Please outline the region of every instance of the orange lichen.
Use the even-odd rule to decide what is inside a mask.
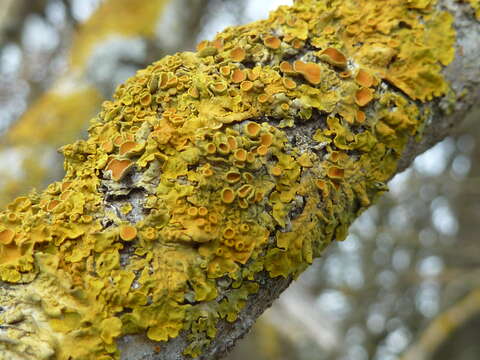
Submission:
[[[265,102],[269,101],[270,97],[266,94],[260,94],[258,97],[258,101],[261,103],[267,103]]]
[[[306,80],[312,84],[316,85],[320,83],[321,77],[321,71],[320,66],[314,63],[307,63],[298,60],[293,63],[293,69],[297,72],[301,74]]]
[[[47,208],[48,211],[51,211],[61,202],[57,200],[53,200],[48,203]]]
[[[209,154],[213,154],[215,153],[217,149],[216,145],[212,143],[208,143],[206,146],[206,150]]]
[[[271,145],[272,145],[274,137],[273,136],[271,133],[262,133],[260,137],[260,143],[265,146],[267,147]]]
[[[243,149],[239,149],[235,151],[234,155],[236,160],[241,161],[245,161],[247,157],[247,152]]]
[[[239,69],[235,69],[232,74],[231,78],[234,83],[240,83],[246,80],[246,74],[243,70]]]
[[[4,229],[6,230],[0,231],[0,244],[7,245],[8,245],[12,242],[15,235],[15,232],[9,229]]]
[[[248,136],[253,138],[258,136],[260,132],[261,128],[260,125],[254,122],[248,122],[250,123],[246,124],[245,129],[246,133]]]
[[[365,122],[366,118],[366,115],[364,111],[358,110],[356,113],[356,118],[355,118],[357,123],[361,124]]]
[[[268,151],[268,147],[264,145],[262,145],[258,147],[256,151],[258,155],[263,156],[265,156],[266,155]]]
[[[107,170],[111,171],[111,176],[113,180],[118,181],[122,179],[133,164],[130,160],[123,160],[113,159],[107,164],[106,169]]]
[[[273,36],[269,36],[264,39],[264,43],[266,47],[270,48],[275,50],[280,48],[281,44],[281,40],[277,37]]]
[[[119,152],[120,155],[123,155],[137,151],[140,151],[142,145],[134,141],[126,141],[120,145]]]
[[[189,95],[194,98],[198,98],[199,97],[199,93],[197,88],[193,87],[190,87],[188,90],[188,95]]]
[[[233,239],[235,235],[235,230],[231,227],[227,227],[223,232],[223,237],[226,239]]]
[[[298,160],[299,165],[305,168],[309,168],[313,167],[313,163],[308,153],[305,153],[298,157],[297,162]]]
[[[122,136],[118,135],[120,136],[116,136],[113,140],[113,144],[116,146],[120,146],[125,140]]]
[[[114,145],[112,141],[110,140],[108,140],[102,143],[102,149],[107,153],[111,153],[113,151],[114,147]]]
[[[333,166],[329,168],[328,167],[327,173],[328,177],[336,179],[340,179],[344,177],[344,170],[345,169]]]
[[[250,69],[247,76],[249,80],[254,81],[258,79],[260,77],[261,73],[261,69],[257,67],[253,69]]]
[[[155,239],[156,239],[157,236],[155,228],[151,227],[147,227],[142,233],[143,237],[148,240],[151,241]]]
[[[235,191],[230,188],[224,188],[221,192],[221,198],[223,202],[227,204],[231,204],[235,199]]]
[[[239,197],[241,198],[245,198],[251,195],[253,195],[253,186],[248,184],[245,184],[239,188],[237,192]]]
[[[219,153],[224,154],[228,154],[230,151],[230,147],[228,143],[222,142],[220,144],[219,142],[217,149]]]
[[[227,84],[223,82],[219,81],[220,82],[216,82],[210,85],[210,87],[216,94],[220,94],[224,93],[227,89]]]
[[[72,184],[72,182],[70,181],[65,181],[61,183],[61,191],[64,192],[69,189]]]
[[[220,73],[224,76],[226,77],[227,76],[231,73],[231,69],[230,66],[226,65],[221,67],[220,68]]]
[[[282,171],[283,172],[281,167],[277,166],[273,166],[271,169],[271,171],[272,175],[277,176],[278,176],[282,175]]]
[[[235,171],[231,171],[226,174],[226,178],[227,182],[231,183],[235,183],[239,181],[241,179],[241,175],[239,172]]]
[[[227,142],[229,146],[230,150],[236,150],[238,145],[236,138],[233,136],[228,136],[227,138]]]
[[[373,99],[373,92],[371,89],[367,88],[362,88],[356,92],[355,97],[355,101],[359,106],[363,107],[369,104]]]
[[[137,234],[137,230],[134,226],[128,225],[121,225],[119,228],[119,235],[122,240],[127,241],[131,241],[136,238]]]
[[[295,39],[292,43],[293,48],[297,49],[301,49],[305,44],[304,42],[298,39]]]
[[[212,41],[212,45],[219,50],[221,50],[223,48],[224,44],[222,39],[220,38],[218,38]]]
[[[198,215],[198,208],[196,207],[191,207],[187,209],[187,214],[192,217],[194,217]]]
[[[368,72],[366,70],[360,69],[359,70],[355,78],[355,80],[359,85],[364,87],[366,88],[371,87],[374,83],[374,79],[372,75]]]
[[[286,89],[292,90],[296,88],[297,85],[296,82],[291,79],[287,78],[285,78],[281,81],[283,81],[283,85],[284,85]]]
[[[246,55],[246,53],[244,49],[240,47],[237,47],[230,51],[230,56],[232,60],[236,62],[240,62],[244,60]]]
[[[347,63],[347,59],[343,53],[338,50],[334,48],[327,48],[319,53],[319,58],[332,65],[342,68],[346,67]]]
[[[295,71],[291,63],[290,63],[286,61],[282,61],[279,66],[280,70],[281,71],[287,74],[291,74],[295,73]]]
[[[316,188],[317,187],[322,192],[322,196],[325,198],[329,196],[329,188],[327,182],[319,179],[315,181]]]
[[[140,104],[144,106],[147,106],[151,104],[152,100],[152,95],[149,93],[143,93],[140,99]]]
[[[250,91],[253,87],[253,82],[246,80],[241,82],[240,87],[242,91]]]
[[[217,215],[213,214],[211,214],[208,216],[208,220],[213,224],[217,224],[219,220],[218,219]]]

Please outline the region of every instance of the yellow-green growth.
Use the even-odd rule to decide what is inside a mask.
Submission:
[[[249,294],[257,292],[256,274],[265,270],[270,276],[297,276],[333,240],[344,240],[350,222],[383,192],[408,139],[418,134],[429,106],[420,104],[443,94],[449,89],[440,70],[453,59],[454,34],[451,15],[434,10],[434,1],[375,0],[345,1],[298,0],[293,7],[281,7],[266,20],[225,30],[211,42],[201,42],[196,53],[181,53],[159,60],[116,89],[113,101],[107,101],[89,129],[89,138],[64,147],[66,177],[43,192],[14,200],[0,216],[1,245],[0,276],[5,281],[30,283],[29,288],[39,296],[49,325],[40,327],[40,333],[54,331],[57,359],[107,359],[120,357],[114,339],[121,335],[145,331],[151,340],[165,341],[188,329],[190,345],[185,352],[195,357],[216,333],[218,319],[235,321]],[[138,196],[124,197],[133,185]]]
[[[475,14],[478,20],[480,20],[480,0],[468,0],[468,1],[475,11]]]
[[[13,174],[2,174],[0,181],[0,206],[3,207],[17,196],[25,193],[34,188],[42,188],[52,181],[61,177],[63,173],[60,162],[57,168],[52,163],[57,160],[51,155],[59,146],[69,143],[80,137],[88,126],[88,119],[98,111],[102,98],[96,89],[84,82],[86,63],[95,47],[109,36],[150,37],[154,35],[155,26],[169,0],[156,0],[140,2],[120,0],[106,0],[99,8],[75,33],[70,51],[70,58],[75,76],[62,75],[52,90],[42,95],[15,123],[0,139],[0,151],[9,152],[13,145],[21,160],[20,171]],[[65,91],[65,84],[76,90]],[[46,160],[47,156],[50,160],[47,169]]]

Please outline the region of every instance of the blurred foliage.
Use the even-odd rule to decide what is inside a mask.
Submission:
[[[166,5],[171,0],[155,0],[143,1],[121,0],[105,0],[99,7],[78,30],[73,37],[73,45],[71,51],[71,60],[73,68],[83,67],[85,63],[91,54],[92,48],[102,43],[107,37],[112,35],[130,37],[152,37],[155,33],[155,25]]]

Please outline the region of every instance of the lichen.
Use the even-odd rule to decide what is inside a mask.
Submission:
[[[476,17],[480,22],[480,0],[467,0],[470,4],[471,5],[475,12]]]
[[[48,321],[38,331],[52,334],[57,359],[108,359],[120,357],[114,340],[125,334],[144,332],[154,341],[167,341],[186,329],[190,343],[184,352],[194,358],[215,337],[218,320],[234,321],[250,295],[258,290],[257,273],[265,272],[272,276],[297,277],[333,240],[342,241],[352,220],[386,190],[385,182],[394,174],[397,162],[407,141],[418,133],[425,118],[423,102],[444,94],[449,87],[441,75],[442,66],[452,60],[454,38],[451,15],[434,10],[434,1],[328,1],[298,0],[293,7],[281,7],[266,20],[225,30],[212,41],[200,42],[197,53],[179,53],[154,63],[117,88],[112,101],[106,101],[89,129],[89,138],[63,147],[66,173],[64,180],[50,185],[43,193],[15,199],[0,216],[0,278],[7,283],[28,283],[29,291],[39,298]],[[7,350],[16,344],[1,343]]]
[[[0,159],[10,158],[13,152],[18,165],[13,167],[14,171],[3,173],[0,179],[0,207],[3,207],[16,197],[27,192],[33,188],[43,188],[53,181],[63,176],[61,160],[56,154],[56,149],[60,146],[74,141],[86,131],[88,124],[86,120],[95,115],[103,99],[99,92],[90,82],[87,75],[87,64],[95,48],[110,37],[126,37],[149,38],[153,37],[160,17],[170,0],[155,0],[133,3],[129,0],[108,0],[103,2],[87,20],[78,26],[71,42],[70,59],[71,71],[61,74],[51,89],[39,97],[17,121],[4,134],[0,134]],[[149,98],[149,94],[141,99],[144,104]]]

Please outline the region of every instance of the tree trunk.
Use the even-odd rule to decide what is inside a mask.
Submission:
[[[0,215],[1,338],[0,354],[9,359],[188,359],[213,359],[222,357],[282,291],[333,241],[344,240],[349,224],[387,189],[386,182],[409,164],[415,156],[451,132],[480,97],[480,25],[469,5],[446,0],[365,0],[351,1],[298,0],[292,8],[282,7],[267,20],[223,31],[212,42],[200,42],[197,53],[180,53],[158,61],[118,88],[113,98],[92,121],[88,139],[64,147],[66,176],[62,182],[51,184],[43,193],[17,198]]]

